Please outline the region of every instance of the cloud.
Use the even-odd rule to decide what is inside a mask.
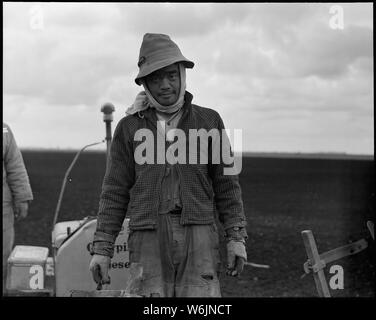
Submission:
[[[52,107],[42,99],[11,95],[6,95],[3,97],[4,111],[4,121],[10,125],[15,134],[16,140],[20,147],[66,148],[80,148],[90,143],[101,141],[104,137],[105,131],[99,106],[90,107],[81,104],[71,105],[55,105]]]
[[[293,74],[302,77],[311,75],[315,75],[324,78],[332,78],[339,77],[346,74],[350,65],[360,58],[372,58],[372,30],[368,28],[351,26],[343,30],[333,30],[329,28],[319,27],[315,30],[300,35],[291,51],[285,51],[281,60],[290,64]]]
[[[230,6],[226,4],[197,3],[193,5],[190,3],[139,3],[135,4],[126,4],[118,5],[123,17],[122,26],[128,30],[141,35],[148,32],[155,33],[166,33],[170,35],[174,38],[180,38],[200,35],[201,36],[208,34],[213,31],[218,27],[231,21],[241,22],[245,18],[250,8],[249,5],[239,4],[234,4]]]
[[[78,19],[77,7],[73,5],[64,8],[69,16],[65,16],[59,10],[61,5],[43,10],[50,21],[45,22],[43,30],[34,30],[27,26],[8,27],[4,32],[4,92],[11,94],[41,97],[52,105],[67,105],[80,103],[90,105],[97,104],[99,93],[105,91],[112,78],[136,71],[136,63],[131,64],[130,61],[136,61],[136,53],[128,49],[126,41],[107,28],[100,28],[100,24],[93,29],[89,26],[99,23],[95,18],[89,19],[84,17],[95,17],[101,6],[95,10],[88,10],[83,16],[85,28],[74,28],[74,24],[79,24]],[[68,17],[74,13],[71,21]],[[52,19],[57,16],[57,20]],[[109,12],[106,17],[110,16]]]
[[[312,141],[312,148],[319,148],[320,142],[335,150],[344,147],[348,150],[373,150],[369,146],[373,115],[373,45],[372,4],[339,4],[344,7],[345,30],[331,30],[329,24],[331,4],[219,3],[50,3],[43,4],[5,3],[4,8],[4,75],[4,114],[21,132],[23,127],[37,133],[34,140],[20,132],[20,139],[28,144],[37,143],[53,145],[81,144],[103,130],[99,108],[105,102],[109,101],[115,104],[114,125],[122,117],[140,89],[134,82],[137,71],[138,52],[145,32],[167,33],[179,46],[185,56],[195,62],[195,68],[187,71],[187,87],[194,95],[194,103],[215,109],[221,114],[226,125],[231,128],[243,128],[248,149],[265,147],[266,150],[310,148],[308,141]],[[41,30],[31,28],[30,19],[39,5],[45,21]],[[32,123],[41,113],[46,121],[38,127],[25,125],[26,121]],[[75,141],[73,132],[85,131],[82,141]],[[57,137],[48,143],[51,138],[40,133],[43,127],[43,132],[56,132]],[[83,126],[83,120],[96,125]],[[350,142],[340,142],[341,135]],[[364,141],[358,145],[353,141]]]
[[[42,8],[45,18],[45,23],[46,27],[58,27],[74,29],[102,29],[106,25],[113,25],[121,18],[121,14],[116,4],[112,3],[97,3],[90,5],[86,3],[52,3],[50,4],[44,4],[40,6]]]

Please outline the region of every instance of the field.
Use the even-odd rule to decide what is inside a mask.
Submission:
[[[246,266],[242,276],[236,279],[228,278],[222,273],[222,295],[228,297],[315,297],[317,294],[312,275],[303,276],[303,264],[307,259],[300,231],[308,229],[312,230],[320,253],[369,236],[366,221],[374,218],[374,163],[370,160],[309,159],[295,158],[245,157],[243,161],[243,168],[240,176],[244,205],[248,221],[249,240],[247,244],[248,260],[255,263],[270,265],[270,269],[262,269]],[[58,198],[64,175],[76,152],[38,151],[23,150],[23,155],[30,179],[35,199],[31,205],[28,218],[16,225],[16,244],[38,245],[50,247],[52,224]],[[81,155],[70,175],[70,181],[67,185],[58,221],[73,220],[96,214],[102,181],[105,170],[105,153],[97,152],[87,152]],[[374,242],[367,249],[353,256],[344,258],[334,263],[341,265],[344,271],[344,290],[331,290],[332,297],[374,297],[375,272],[374,255]],[[329,266],[326,270],[326,276],[329,281]],[[221,251],[224,256],[224,247],[222,242]]]

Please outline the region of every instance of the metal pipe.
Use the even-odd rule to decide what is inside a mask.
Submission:
[[[79,156],[86,148],[103,143],[103,142],[107,141],[107,155],[108,155],[110,143],[112,138],[111,127],[111,123],[113,120],[112,112],[113,113],[115,109],[113,104],[109,103],[105,103],[100,110],[104,113],[103,119],[106,124],[106,138],[100,142],[93,143],[85,146],[77,153],[71,164],[65,174],[58,201],[57,206],[55,212],[52,228],[55,226],[60,209],[61,203],[64,193],[66,185],[66,182],[71,171]]]
[[[105,137],[107,144],[107,156],[108,156],[110,148],[112,137],[111,123],[113,120],[113,116],[112,114],[115,110],[115,108],[113,104],[108,102],[109,103],[105,103],[101,108],[101,112],[103,112],[103,120],[106,124],[106,139]]]
[[[51,235],[56,225],[56,224],[60,209],[62,200],[64,193],[66,185],[66,182],[71,171],[78,158],[82,151],[91,146],[97,145],[105,142],[105,140],[101,140],[103,141],[84,146],[76,155],[68,169],[65,174],[62,185],[56,209],[55,211]],[[52,247],[53,253],[53,265],[55,271],[56,265],[56,260],[57,248]],[[56,273],[54,270],[54,277],[53,288],[55,295],[56,293]]]
[[[100,142],[93,143],[85,146],[80,150],[78,151],[69,167],[66,172],[63,181],[58,200],[57,206],[55,212],[53,221],[52,230],[53,231],[56,224],[60,209],[62,200],[69,175],[79,156],[86,148],[103,143],[107,140],[107,154],[108,156],[111,140],[112,140],[111,125],[113,118],[112,114],[115,109],[111,103],[107,103],[102,106],[101,110],[104,114],[103,119],[106,124],[106,135],[105,139]],[[57,248],[51,248],[54,250],[53,255],[53,259],[54,269],[56,266],[56,260]],[[54,291],[56,295],[56,275],[55,273]]]
[[[55,212],[53,223],[53,229],[57,221],[58,214],[60,210],[61,203],[65,189],[66,186],[66,182],[70,173],[80,154],[88,147],[100,144],[104,142],[104,139],[103,141],[87,145],[80,150],[79,151],[76,155],[68,169],[65,174],[63,181],[62,187],[60,192],[58,201],[57,206]]]

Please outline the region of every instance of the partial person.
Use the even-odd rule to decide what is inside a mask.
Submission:
[[[14,231],[14,222],[26,218],[28,214],[29,205],[33,199],[33,195],[28,176],[21,152],[17,145],[15,138],[10,128],[7,124],[3,123],[3,294],[5,293],[7,270],[7,260],[10,255],[13,248],[15,232]]]

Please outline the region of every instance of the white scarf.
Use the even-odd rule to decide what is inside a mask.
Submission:
[[[179,96],[177,100],[174,104],[165,106],[158,103],[152,95],[147,86],[143,78],[141,82],[144,88],[144,91],[139,92],[136,97],[134,103],[126,110],[126,114],[131,115],[141,111],[145,110],[150,107],[164,113],[173,113],[179,110],[183,106],[184,102],[184,97],[186,86],[186,72],[184,65],[181,63],[179,63],[180,83],[180,91]]]

